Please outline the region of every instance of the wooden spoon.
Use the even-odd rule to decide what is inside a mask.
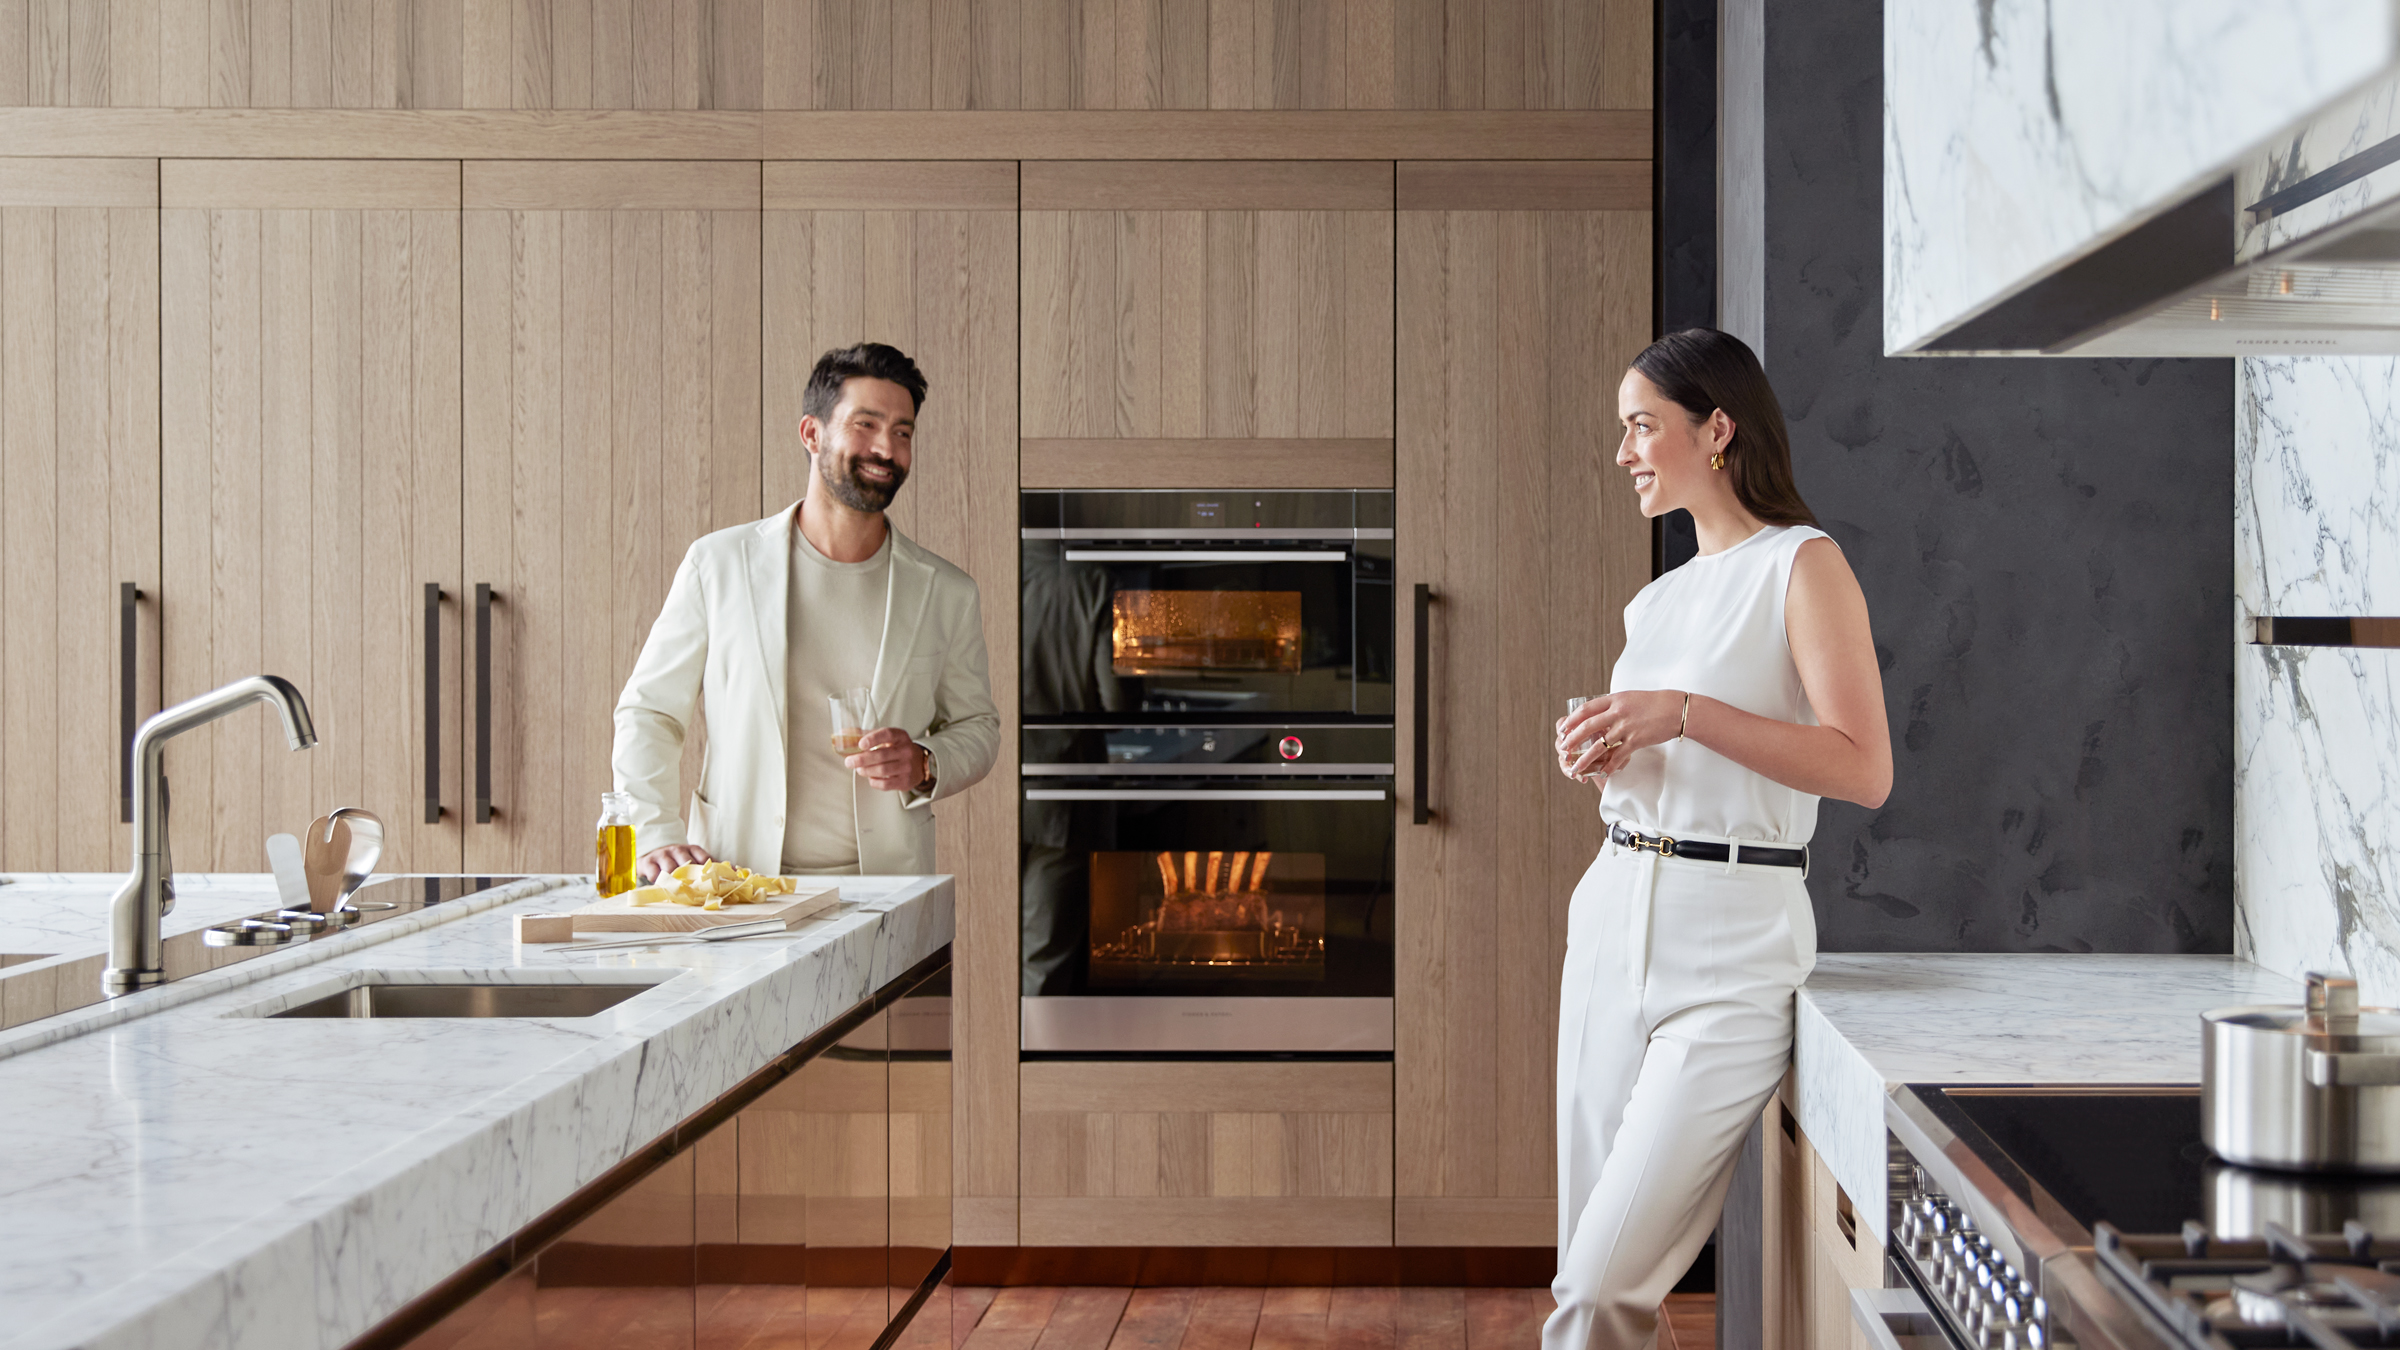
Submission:
[[[306,838],[304,866],[312,911],[329,914],[334,909],[343,886],[345,866],[350,852],[349,828],[346,822],[328,815],[312,822]]]

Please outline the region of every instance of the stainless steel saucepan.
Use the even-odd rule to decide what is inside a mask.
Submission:
[[[2202,1134],[2204,1142],[2224,1160],[2249,1166],[2311,1171],[2400,1172],[2400,1009],[2360,1007],[2355,979],[2309,973],[2304,1004],[2236,1007],[2203,1012]]]

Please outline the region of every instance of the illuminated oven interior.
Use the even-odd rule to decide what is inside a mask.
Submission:
[[[1283,980],[1324,978],[1325,862],[1323,854],[1270,851],[1095,852],[1091,870],[1091,972],[1094,980],[1214,979],[1254,977]]]
[[[1301,671],[1302,597],[1298,591],[1120,590],[1113,595],[1112,662],[1116,675],[1133,676],[1206,670],[1294,673]]]

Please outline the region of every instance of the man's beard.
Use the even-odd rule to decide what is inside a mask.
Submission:
[[[892,476],[888,483],[877,483],[862,478],[858,473],[859,455],[842,460],[826,457],[821,460],[820,476],[836,500],[851,509],[866,512],[881,512],[887,508],[906,479],[907,469],[892,461],[880,461]]]

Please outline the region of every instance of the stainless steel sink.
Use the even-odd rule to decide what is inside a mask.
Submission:
[[[312,1000],[270,1016],[277,1018],[580,1018],[597,1014],[658,985],[654,983],[591,985],[547,984],[393,984],[370,983]]]

